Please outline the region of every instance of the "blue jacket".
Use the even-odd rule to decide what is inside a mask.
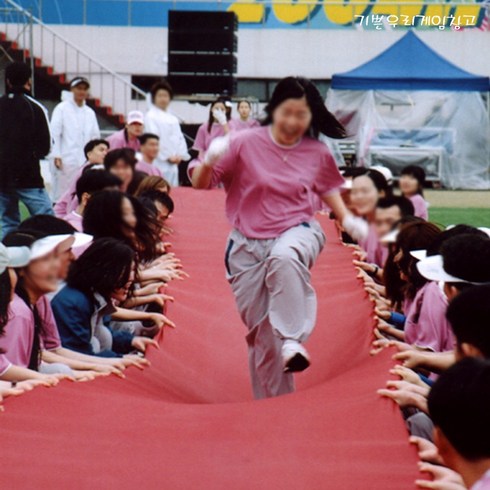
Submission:
[[[112,350],[103,350],[95,353],[92,344],[93,328],[94,322],[103,321],[98,319],[107,309],[106,305],[97,304],[95,298],[91,298],[79,290],[65,286],[53,299],[51,303],[63,346],[69,349],[85,354],[106,357],[119,357],[133,350],[131,344],[134,336],[128,332],[120,331],[114,331],[106,324],[112,336]],[[108,307],[108,313],[114,312],[114,308]]]

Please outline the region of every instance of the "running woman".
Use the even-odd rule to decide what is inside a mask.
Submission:
[[[262,127],[235,133],[230,137],[217,138],[211,144],[202,163],[195,165],[192,174],[194,188],[211,188],[222,182],[227,193],[226,214],[233,227],[226,247],[225,262],[228,280],[231,285],[242,320],[248,328],[247,341],[249,352],[249,363],[254,396],[258,399],[294,392],[293,372],[305,370],[311,362],[303,345],[313,330],[316,321],[317,301],[315,292],[310,283],[310,270],[324,245],[326,238],[320,225],[314,218],[321,198],[332,210],[352,237],[360,239],[367,235],[367,225],[365,221],[350,214],[340,196],[339,189],[344,182],[326,145],[318,140],[319,133],[336,138],[345,137],[345,130],[327,109],[316,87],[308,79],[287,77],[278,84],[266,109],[267,116]]]

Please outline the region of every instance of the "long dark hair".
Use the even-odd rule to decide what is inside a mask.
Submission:
[[[281,80],[277,85],[268,104],[265,109],[266,117],[263,122],[263,125],[268,125],[272,123],[273,119],[273,113],[278,106],[288,99],[300,99],[305,97],[312,114],[312,121],[307,133],[312,137],[317,139],[320,133],[332,138],[340,139],[346,137],[346,131],[342,124],[337,120],[333,114],[329,112],[322,97],[317,88],[310,80],[302,77],[288,77]]]
[[[9,271],[7,267],[4,272],[0,276],[0,336],[3,335],[4,328],[8,322],[9,316],[9,306],[11,298],[12,286]]]
[[[118,191],[102,191],[94,194],[88,202],[83,217],[83,228],[85,232],[93,235],[95,239],[109,237],[122,241],[131,247],[138,253],[138,260],[152,260],[158,256],[157,247],[159,225],[154,217],[136,198]],[[122,215],[122,203],[126,197],[133,206],[137,222],[136,227],[133,231],[124,221]],[[134,232],[134,240],[130,238],[129,232]]]
[[[413,299],[420,288],[428,282],[418,271],[416,266],[417,260],[409,252],[417,250],[427,250],[439,235],[441,231],[435,224],[423,221],[410,223],[402,227],[397,237],[396,247],[398,251],[402,251],[403,255],[402,259],[397,263],[400,270],[407,278],[407,283],[404,289],[405,298]]]
[[[229,104],[229,100],[225,97],[220,96],[211,104],[209,113],[209,117],[207,127],[208,133],[211,132],[211,129],[214,122],[213,110],[214,106],[218,103],[222,103],[225,107],[225,112],[228,122],[231,118],[231,107],[226,106],[228,102]]]
[[[135,253],[130,246],[118,240],[111,238],[100,238],[92,243],[90,247],[71,265],[66,281],[68,286],[81,291],[85,294],[90,297],[96,292],[103,296],[108,303],[114,290],[124,287],[129,280],[135,261]]]

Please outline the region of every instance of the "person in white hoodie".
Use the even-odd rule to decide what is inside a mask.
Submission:
[[[178,165],[182,162],[190,159],[185,139],[178,120],[176,116],[168,112],[168,107],[173,97],[173,92],[171,86],[165,81],[160,81],[153,85],[150,91],[151,101],[150,108],[146,114],[144,122],[146,132],[155,134],[159,137],[160,145],[160,150],[157,158],[154,164],[161,172],[166,180],[174,187],[179,185],[179,178]]]
[[[69,187],[78,170],[85,161],[83,148],[87,142],[94,139],[100,138],[100,131],[95,113],[86,103],[90,86],[89,81],[82,77],[75,77],[70,84],[70,91],[63,91],[61,101],[54,109],[51,120],[51,129],[53,140],[53,147],[51,155],[53,159],[52,171],[53,181],[52,199],[55,203],[64,191]]]

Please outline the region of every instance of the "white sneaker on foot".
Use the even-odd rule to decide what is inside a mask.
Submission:
[[[282,355],[284,366],[284,372],[300,372],[308,368],[310,364],[310,361],[308,353],[304,347],[302,346],[300,342],[293,340],[289,339],[285,340],[282,346]]]

